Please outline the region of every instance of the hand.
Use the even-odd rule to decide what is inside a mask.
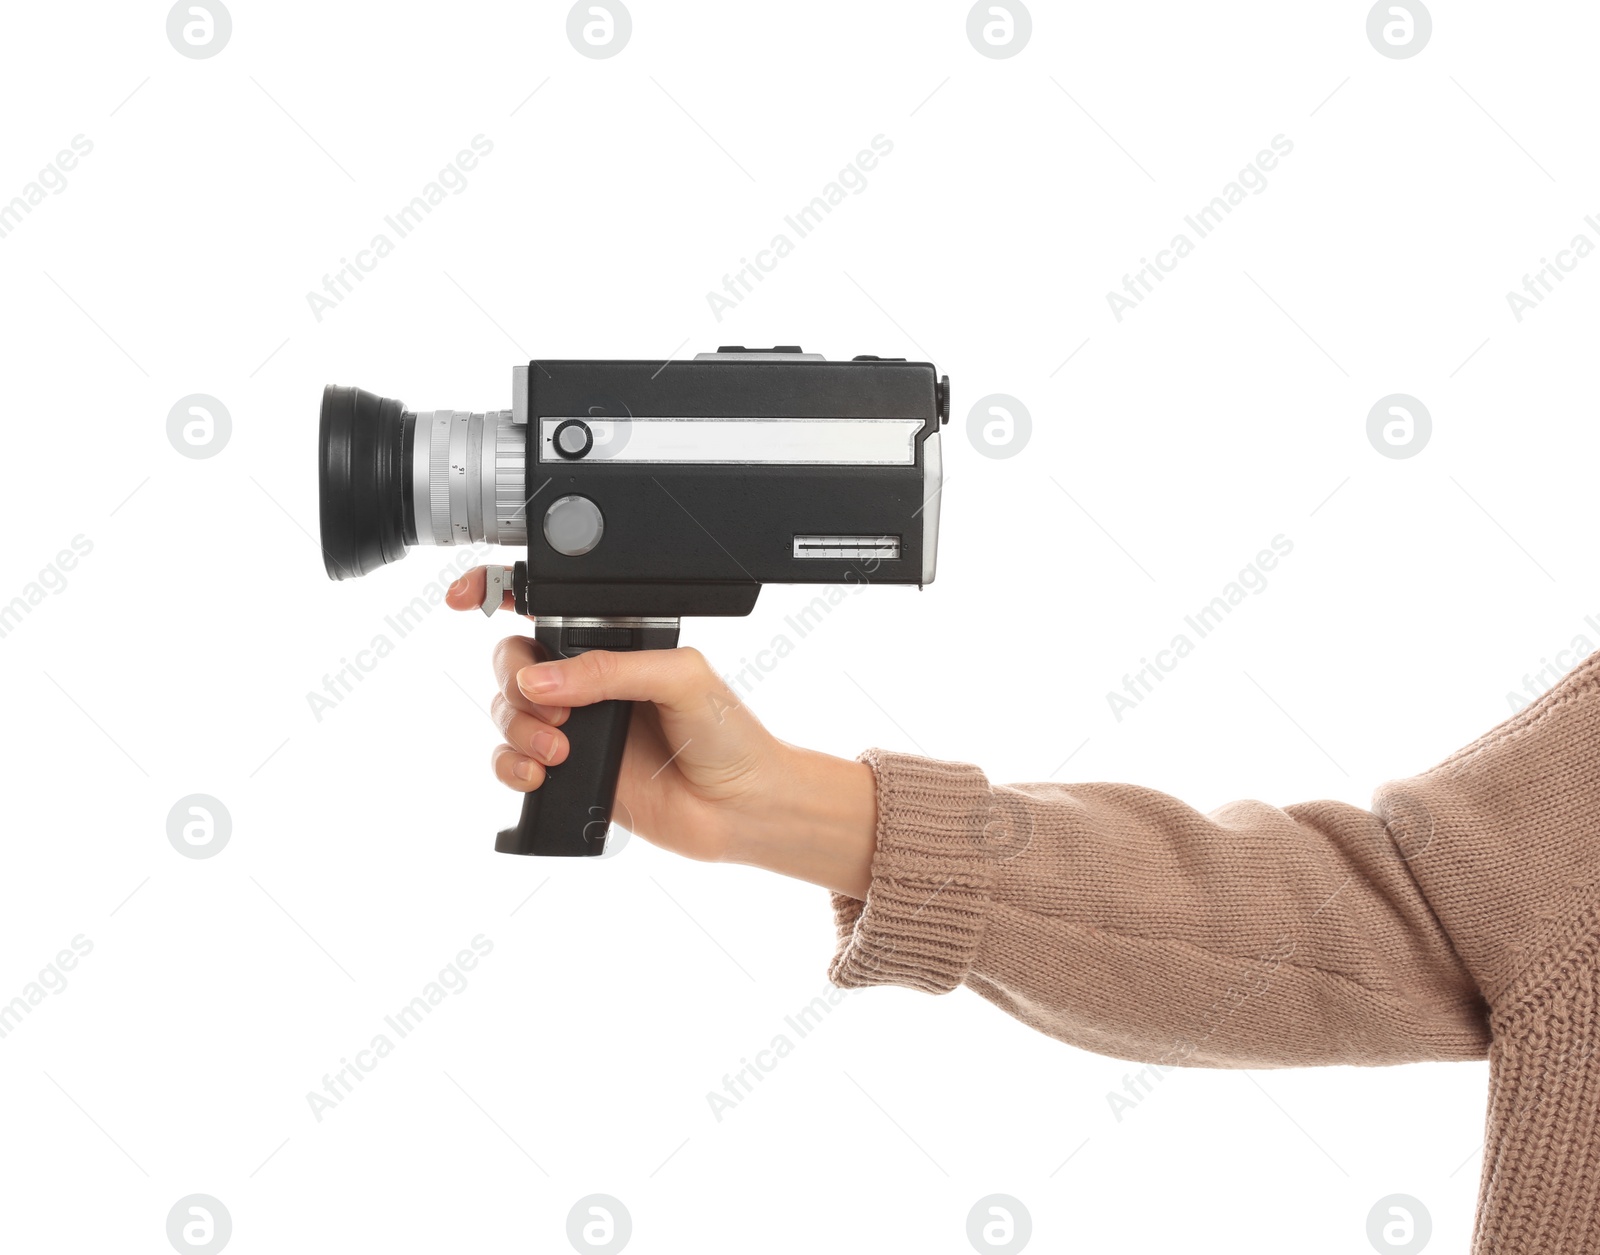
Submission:
[[[493,750],[493,770],[499,781],[520,792],[534,791],[574,751],[561,729],[572,707],[614,698],[639,702],[630,724],[614,812],[633,832],[670,851],[701,860],[738,862],[767,868],[865,899],[875,841],[876,804],[874,775],[868,766],[791,746],[772,736],[694,648],[629,652],[591,651],[570,659],[549,660],[531,637],[511,636],[498,643],[492,656],[497,686],[490,714],[506,741]],[[454,610],[478,610],[485,591],[485,571],[479,567],[452,585],[445,600]]]

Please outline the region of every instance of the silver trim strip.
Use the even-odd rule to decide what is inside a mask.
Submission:
[[[936,431],[926,438],[923,443],[925,497],[921,511],[923,518],[923,535],[921,583],[926,584],[933,582],[936,571],[940,498],[943,485],[940,433]]]
[[[913,466],[916,458],[915,436],[926,425],[923,418],[863,418],[653,417],[607,418],[614,430],[611,440],[598,444],[580,461],[646,464],[872,465]],[[565,462],[550,446],[555,428],[568,421],[596,422],[586,416],[549,416],[540,417],[540,463]]]
[[[622,627],[645,628],[677,628],[680,624],[680,617],[562,617],[539,615],[539,624],[563,627]]]

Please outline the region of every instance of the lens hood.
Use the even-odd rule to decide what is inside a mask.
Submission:
[[[364,575],[402,557],[417,539],[407,506],[414,420],[401,403],[353,387],[327,386],[320,413],[319,478],[321,546],[328,575],[335,580]]]

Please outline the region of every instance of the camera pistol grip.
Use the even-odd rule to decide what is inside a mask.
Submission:
[[[519,824],[499,832],[495,846],[497,852],[552,857],[595,857],[603,854],[634,703],[612,700],[575,708],[562,728],[570,743],[569,757],[560,765],[548,768],[543,786],[525,795]],[[572,657],[592,649],[627,651],[674,648],[678,643],[679,619],[597,617],[593,618],[544,618],[536,623],[535,637],[551,657]]]

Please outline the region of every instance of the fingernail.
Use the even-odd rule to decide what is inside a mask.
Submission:
[[[516,763],[514,770],[516,775],[523,780],[532,780],[539,766],[530,759],[524,759]]]
[[[542,762],[547,763],[551,762],[556,745],[555,737],[549,732],[540,732],[533,737],[532,744],[533,755]]]
[[[552,664],[539,664],[523,669],[518,676],[518,685],[523,693],[530,696],[551,692],[560,686],[560,671]]]
[[[456,593],[462,591],[466,587],[467,581],[466,577],[461,577],[451,584],[448,591],[451,593]]]

